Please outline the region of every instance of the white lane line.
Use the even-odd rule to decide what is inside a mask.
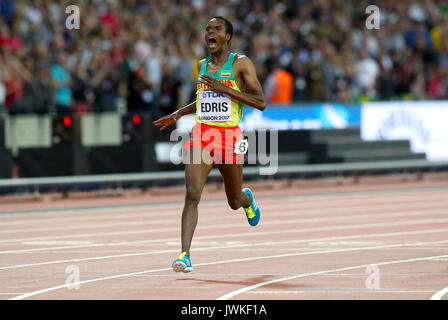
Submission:
[[[0,292],[0,295],[15,295],[20,294],[18,295],[23,294],[25,293],[19,292],[14,292],[10,293],[6,292]]]
[[[141,221],[125,222],[103,222],[91,223],[80,225],[75,225],[71,222],[70,225],[55,226],[38,228],[37,227],[16,229],[0,230],[0,234],[25,233],[47,231],[72,230],[82,230],[100,227],[104,228],[108,227],[146,225],[175,223],[179,221],[178,215],[179,211],[175,210],[167,211],[160,215],[161,220],[154,220],[152,216],[139,214],[137,216],[127,213],[120,216],[120,220],[126,220],[135,217],[141,218]],[[430,210],[436,208],[440,208],[441,204],[432,203],[431,206],[424,202],[419,205],[411,204],[389,205],[385,204],[374,206],[367,206],[363,203],[355,206],[345,206],[342,208],[336,208],[332,209],[332,213],[352,211],[357,211],[352,214],[342,216],[319,217],[313,219],[323,219],[317,221],[332,221],[330,219],[336,219],[353,217],[362,218],[369,218],[374,216],[387,217],[401,216],[407,213],[411,214],[417,210]],[[278,216],[287,217],[292,215],[296,215],[299,210],[297,204],[277,204],[270,206],[263,206],[263,209],[276,209],[276,213],[268,215],[270,218]],[[306,216],[327,213],[329,209],[318,208],[314,208],[300,213],[300,216]],[[364,214],[378,209],[386,209],[389,211],[398,209],[400,210],[392,214],[388,213]],[[223,218],[217,215],[201,217],[201,221],[211,221]],[[418,211],[416,215],[425,215],[426,212]],[[349,210],[348,207],[352,208],[357,210]],[[169,215],[169,220],[165,217]],[[176,217],[170,218],[176,214]],[[149,219],[151,221],[142,221]],[[294,210],[286,210],[288,209],[296,209]],[[103,219],[108,221],[111,219]]]
[[[169,249],[171,250],[149,251],[141,252],[124,254],[104,256],[99,256],[86,258],[82,258],[63,260],[51,261],[36,263],[0,267],[0,270],[14,269],[28,267],[56,264],[73,262],[88,261],[102,260],[107,259],[122,258],[140,256],[157,254],[168,253],[179,253],[179,249]],[[200,248],[195,248],[195,251],[214,250],[218,249],[233,248],[241,246],[251,246],[247,244],[241,244],[239,245],[233,245],[219,246]]]
[[[433,221],[419,220],[417,221],[412,221],[389,223],[364,224],[347,226],[326,227],[316,228],[292,229],[288,230],[272,231],[242,233],[206,236],[199,236],[194,240],[216,239],[232,237],[242,237],[246,236],[250,237],[280,234],[295,233],[293,234],[320,231],[328,231],[354,229],[359,230],[357,229],[376,227],[401,226],[418,225],[428,223],[433,223]],[[161,239],[145,240],[129,242],[123,242],[103,244],[82,245],[76,246],[56,247],[52,250],[78,248],[111,246],[124,245],[146,244],[173,241],[178,241],[178,238]],[[285,241],[287,243],[291,243],[315,241],[327,240],[350,239],[355,239],[360,236],[345,236],[343,237],[337,237],[313,239],[295,240]],[[13,268],[47,264],[47,262],[44,263],[30,264],[15,266],[0,267],[0,270]],[[39,249],[12,250],[0,252],[1,253],[16,253],[25,252],[29,253],[31,250],[36,251],[41,250]],[[385,235],[406,235],[414,233],[418,234],[423,231],[405,231],[407,232],[389,233]],[[443,232],[447,229],[432,229],[436,232]],[[269,242],[272,244],[280,244],[285,242]],[[117,256],[106,256],[109,257],[120,257],[121,255]],[[427,230],[422,232],[427,233]],[[67,262],[67,259],[62,261]],[[368,237],[364,235],[361,237]]]
[[[69,219],[74,221],[79,220],[89,219],[97,217],[104,218],[112,218],[121,217],[121,213],[127,214],[129,211],[138,212],[141,214],[156,212],[160,210],[173,210],[183,206],[183,203],[173,204],[166,203],[159,206],[155,206],[147,205],[145,208],[140,205],[129,206],[125,208],[121,207],[117,207],[109,209],[103,207],[91,208],[87,210],[79,209],[68,209],[70,214],[74,213],[77,216],[68,216],[64,212],[60,212],[49,218],[47,213],[43,212],[40,220],[45,222],[62,221]],[[413,195],[407,195],[404,197],[382,198],[381,202],[384,204],[395,204],[426,203],[430,201],[445,203],[444,197],[436,194],[432,194],[429,196],[425,196],[425,201],[423,201]],[[281,204],[295,205],[303,209],[308,208],[313,208],[322,206],[322,199],[308,198],[303,198],[299,197],[296,199],[282,199]],[[378,201],[373,201],[371,195],[364,198],[351,198],[341,197],[334,199],[325,199],[332,200],[335,208],[340,206],[336,205],[340,202],[345,205],[351,205],[364,204],[367,208],[371,205],[378,205]],[[199,203],[200,208],[216,207],[217,202],[226,206],[225,198],[221,200],[211,200]],[[1,223],[7,225],[34,223],[25,216],[15,215],[13,217],[21,218],[21,221],[14,221]],[[267,206],[274,205],[278,205],[278,199],[267,199],[261,198],[259,202]],[[0,220],[4,217],[0,214]],[[328,205],[328,201],[325,201],[326,205]]]
[[[123,227],[127,227],[143,225],[150,225],[171,224],[179,221],[179,219],[165,219],[157,220],[149,219],[152,217],[141,217],[142,219],[145,218],[150,221],[116,222],[109,223],[105,222],[92,223],[81,225],[57,226],[42,228],[33,228],[13,229],[0,231],[0,235],[6,234],[23,233],[29,233],[51,231],[51,232],[73,230],[81,230],[99,228],[99,227],[104,228]],[[211,217],[208,217],[208,219],[213,220],[222,219],[222,217],[215,216]]]
[[[198,248],[194,248],[195,251],[202,251],[231,248],[233,249],[237,248],[250,247],[276,245],[306,243],[318,241],[331,241],[345,239],[372,238],[376,238],[386,236],[416,235],[438,233],[442,232],[444,233],[448,231],[448,229],[433,229],[435,230],[430,230],[408,231],[404,232],[382,233],[366,234],[350,236],[344,236],[320,238],[303,239],[297,240],[277,241],[273,241],[257,243],[251,243],[209,247]],[[45,265],[75,262],[97,260],[119,258],[123,258],[133,256],[139,256],[166,253],[178,252],[178,249],[169,249],[171,250],[148,251],[129,254],[125,254],[104,256],[99,256],[86,258],[82,258],[63,260],[50,261],[0,267],[0,270],[4,270],[38,266]],[[229,235],[233,237],[235,235]]]
[[[433,295],[431,296],[430,300],[441,300],[441,299],[444,295],[448,293],[448,287],[445,287],[445,288],[437,292]]]
[[[432,293],[432,290],[424,290],[402,289],[361,289],[357,288],[337,289],[320,289],[298,290],[271,291],[263,290],[245,292],[249,294],[269,295],[284,294],[282,295],[295,294],[317,293],[321,294],[330,293],[347,293],[351,294],[356,293],[367,293],[371,294],[380,293],[407,293],[405,294],[414,293]]]
[[[434,256],[410,259],[389,261],[353,266],[322,271],[304,274],[296,275],[279,279],[264,282],[236,290],[226,294],[216,299],[219,300],[227,300],[236,296],[237,295],[244,293],[253,289],[268,285],[274,283],[300,278],[324,274],[328,273],[344,271],[362,268],[366,268],[372,266],[377,266],[393,264],[412,262],[426,260],[430,260],[434,258],[448,257],[448,255],[442,255],[438,256]]]
[[[155,214],[160,215],[160,210],[164,214],[170,211],[175,213],[182,208],[182,204],[168,207],[142,208],[138,207],[125,210],[118,210],[110,215],[106,214],[98,214],[105,210],[102,208],[93,209],[86,212],[74,212],[76,216],[57,215],[56,217],[48,218],[45,214],[37,220],[33,219],[23,219],[19,221],[10,221],[2,222],[0,226],[8,226],[26,224],[34,224],[39,223],[48,224],[54,222],[63,222],[102,220],[118,220],[137,217],[146,217]],[[408,207],[418,205],[428,205],[428,200],[433,204],[437,204],[442,205],[447,203],[442,196],[433,196],[431,197],[425,197],[425,202],[415,197],[401,200],[396,198],[392,199],[382,199],[380,206],[377,202],[370,204],[363,200],[351,199],[336,199],[344,203],[344,208],[336,205],[334,209],[342,211],[345,208],[358,207],[361,209],[369,210],[371,208],[395,208]],[[322,202],[312,202],[310,203],[302,201],[286,201],[279,203],[273,199],[266,201],[261,201],[263,208],[271,209],[276,209],[280,207],[302,209],[322,209]],[[210,207],[216,208],[216,203],[200,203],[199,209],[206,209]],[[228,207],[223,200],[224,208]],[[0,214],[0,222],[2,217]]]
[[[112,210],[106,210],[102,207],[77,211],[71,208],[69,213],[61,212],[56,213],[51,217],[47,217],[50,214],[42,213],[42,216],[38,216],[38,220],[34,220],[37,218],[30,219],[26,214],[25,216],[21,215],[13,216],[15,218],[21,218],[20,220],[10,221],[1,223],[2,226],[22,225],[40,223],[47,224],[51,223],[66,222],[104,220],[118,220],[130,218],[145,217],[163,214],[170,211],[181,210],[182,206],[181,204],[175,205],[171,204],[161,206],[141,207],[137,205],[134,207],[130,206],[126,209],[119,207]],[[201,204],[199,205],[205,208],[212,207],[216,207],[216,204]],[[2,215],[0,213],[0,221],[3,219]],[[108,211],[105,213],[102,211]],[[74,216],[68,214],[74,214]]]
[[[445,214],[445,209],[429,211],[411,211],[417,208],[413,208],[408,210],[391,213],[386,213],[364,214],[358,216],[357,214],[332,217],[301,218],[296,223],[309,223],[333,221],[348,219],[352,218],[354,216],[361,220],[365,220],[371,218],[383,218],[407,216],[407,217],[414,216],[423,216],[428,214]],[[74,229],[76,230],[99,227],[124,226],[157,225],[157,224],[174,223],[178,222],[178,219],[174,220],[168,219],[164,220],[158,220],[131,222],[127,223],[95,224],[91,224],[87,226],[70,226],[62,228],[54,228],[53,231]],[[35,248],[31,249],[24,249],[0,251],[0,254],[13,253],[34,252],[44,250],[43,248]],[[214,221],[222,218],[218,216],[207,216],[201,219],[202,222]],[[298,214],[294,211],[286,210],[282,210],[283,216],[282,222],[286,216]],[[41,238],[29,239],[27,240],[21,240],[22,244],[28,244],[23,242],[35,242],[40,241]],[[309,211],[306,213],[316,215],[314,214],[323,212],[321,209],[317,211]],[[26,229],[27,232],[41,231],[44,229]],[[8,239],[7,242],[18,241],[14,239]],[[4,243],[6,240],[0,240],[0,243]],[[429,207],[424,209],[429,210]]]
[[[46,222],[44,223],[63,221],[81,221],[101,218],[120,219],[125,216],[128,217],[128,211],[140,212],[138,216],[151,213],[155,213],[155,210],[173,210],[183,206],[183,203],[174,204],[170,203],[162,203],[160,204],[140,204],[125,206],[109,207],[60,209],[60,211],[37,211],[32,214],[41,214],[45,216],[40,218],[38,222]],[[320,207],[322,202],[314,197],[304,198],[303,196],[295,197],[282,200],[282,204],[289,204],[302,209]],[[405,194],[401,197],[393,196],[393,198],[384,197],[381,201],[383,204],[392,203],[423,203],[420,199],[412,195]],[[348,199],[341,197],[326,199],[337,202],[343,202],[344,205],[352,203],[357,204],[363,204],[367,207],[371,206],[372,196],[367,196]],[[200,203],[200,208],[216,207],[216,203],[221,203],[225,206],[227,206],[224,198],[219,200],[208,200]],[[36,222],[25,218],[24,220],[18,221],[2,222],[2,225],[33,224]],[[425,201],[438,201],[445,204],[444,198],[432,193],[429,197],[425,195]],[[278,199],[262,198],[258,201],[269,207],[269,203],[274,203],[274,208],[278,203]],[[27,218],[20,214],[16,214],[8,215],[0,213],[0,220],[4,217],[8,217]],[[65,214],[71,214],[76,213],[77,217],[65,216]],[[109,211],[115,211],[108,216]],[[351,197],[351,195],[346,195],[346,197]],[[95,213],[100,215],[94,216]],[[376,200],[373,204],[377,204]],[[123,211],[123,215],[119,214]]]
[[[100,281],[113,279],[132,276],[148,273],[153,272],[172,270],[171,268],[165,268],[161,269],[156,269],[148,271],[144,271],[131,273],[119,275],[105,277],[88,280],[81,281],[73,283],[70,283],[70,286],[74,287],[78,285],[90,283]],[[23,300],[32,296],[38,295],[44,293],[60,289],[67,288],[69,287],[65,284],[63,285],[57,286],[44,289],[28,293],[18,296],[14,297],[8,300]]]
[[[301,252],[288,254],[253,257],[247,258],[243,258],[210,262],[195,264],[195,267],[210,265],[230,263],[248,261],[268,259],[307,255],[313,255],[333,253],[356,251],[362,251],[398,247],[418,245],[425,245],[444,242],[448,242],[448,240],[444,240],[444,241],[412,243],[386,245],[369,247],[328,250],[324,250],[312,252]],[[171,268],[163,268],[161,269],[157,269],[110,276],[75,282],[70,284],[70,286],[76,286],[89,283],[113,279],[126,277],[144,274],[171,270]],[[30,297],[60,289],[67,288],[66,284],[62,285],[56,286],[35,291],[22,295],[11,298],[10,300],[22,300]],[[433,258],[447,257],[448,255],[441,256],[436,256],[413,259],[409,259],[414,261]],[[335,269],[336,272],[339,271],[354,269],[354,267],[349,268]],[[384,262],[382,263],[378,263],[366,265],[367,266],[385,264]],[[321,271],[316,274],[324,273],[328,273],[329,271]],[[295,277],[305,276],[303,274]],[[283,279],[288,279],[292,277],[288,277]],[[402,262],[403,260],[398,260]],[[255,286],[251,286],[250,288]]]
[[[258,246],[281,245],[285,244],[312,243],[318,241],[327,241],[342,240],[364,238],[376,238],[386,236],[396,236],[407,235],[405,236],[438,233],[446,233],[448,229],[434,229],[432,230],[406,231],[406,232],[378,233],[347,236],[343,236],[320,238],[302,239],[298,240],[276,241],[257,243],[251,243],[223,246],[219,247],[222,249],[227,248],[246,247],[250,246],[254,247]],[[94,257],[51,261],[18,265],[0,267],[0,270],[14,269],[19,268],[38,266],[45,265],[84,261],[95,260],[118,258],[133,256],[148,255],[159,253],[163,253],[178,252],[178,250],[161,250],[159,251],[148,251],[137,253]],[[198,248],[194,248],[195,251],[199,250],[200,251],[215,249],[218,247],[214,247]],[[232,234],[224,237],[233,237],[236,235]],[[160,240],[154,240],[155,242]]]
[[[417,216],[429,214],[445,214],[445,210],[444,209],[436,211],[434,210],[427,212],[429,211],[420,211],[414,212],[410,211],[400,211],[392,213],[378,214],[363,214],[356,217],[359,219],[364,220],[368,219],[372,217],[376,218],[380,217],[384,218],[405,216],[408,217],[413,216]],[[40,248],[24,249],[10,250],[0,251],[0,254],[19,253],[37,252],[41,251],[52,250],[75,248],[109,245],[110,244],[96,244],[90,245],[84,244],[86,245],[78,245],[55,247]],[[296,222],[303,223],[311,223],[329,221],[335,221],[353,217],[353,215],[348,215],[344,216],[338,216],[334,217],[302,218]],[[203,221],[210,221],[216,219],[215,217],[211,218],[206,216],[200,220]],[[30,241],[35,242],[41,240],[41,238],[26,238],[28,239],[23,241]],[[314,215],[323,211],[320,210],[318,211],[308,211],[307,214]],[[22,239],[9,239],[8,242],[24,240]],[[286,211],[286,215],[289,216],[291,211]],[[201,227],[206,229],[209,227],[207,226]],[[139,240],[134,243],[141,243]],[[293,210],[292,214],[297,214]],[[264,224],[269,226],[269,222]],[[283,210],[283,214],[285,215],[285,210]],[[302,217],[303,213],[300,214]],[[2,242],[0,240],[0,245]]]
[[[0,240],[0,243],[6,243],[27,241],[50,240],[77,238],[84,238],[93,237],[127,235],[154,233],[174,231],[178,231],[178,226],[176,227],[164,228],[160,228],[152,230],[145,229],[143,230],[118,231],[112,232],[88,233],[82,234],[78,234],[54,236],[35,237],[15,239],[6,239]],[[286,224],[311,222],[307,219],[280,219],[273,221],[269,221],[269,226]],[[218,224],[211,226],[203,226],[202,229],[220,229],[230,227],[230,228],[241,227],[246,227],[246,224],[237,224],[234,223],[230,224]],[[415,220],[425,223],[443,223],[448,221],[448,219],[430,219],[426,220]],[[421,211],[426,214],[446,212],[445,208],[442,209],[429,211],[425,210]],[[318,219],[338,219],[337,218],[315,218]],[[312,223],[320,220],[311,220]],[[347,226],[344,228],[349,228],[353,226]],[[388,224],[392,226],[394,224]]]
[[[75,208],[71,207],[69,208],[65,208],[34,210],[28,210],[12,212],[0,212],[0,217],[20,217],[26,219],[26,216],[31,215],[35,215],[56,216],[62,214],[69,214],[73,213],[80,214],[87,214],[97,212],[123,211],[140,209],[144,210],[151,209],[169,208],[173,208],[177,207],[181,203],[171,202],[164,202],[162,203],[150,203],[140,204],[120,205],[116,205],[96,207],[83,207]]]

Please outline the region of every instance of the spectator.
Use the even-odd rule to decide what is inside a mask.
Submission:
[[[52,92],[50,76],[50,72],[49,68],[45,66],[42,66],[37,69],[37,74],[33,80],[32,87],[34,100],[33,101],[33,108],[34,112],[40,113],[44,113],[53,112],[54,108],[54,104],[52,100]]]
[[[179,96],[178,106],[182,106],[187,104],[191,102],[194,93],[196,88],[194,72],[197,73],[197,61],[193,58],[194,56],[191,52],[191,48],[188,46],[184,46],[180,48],[181,60],[179,70],[180,91]]]
[[[120,15],[118,11],[118,1],[116,0],[112,0],[107,2],[107,10],[104,14],[99,17],[100,22],[104,25],[108,27],[110,29],[111,33],[114,37],[117,37],[119,33],[120,25]]]
[[[415,78],[417,59],[412,50],[409,46],[407,46],[403,57],[399,57],[400,60],[395,69],[395,73],[396,83],[394,90],[397,95],[404,95],[410,92],[410,87]]]
[[[90,112],[91,108],[90,106],[94,104],[95,96],[93,90],[89,84],[89,75],[87,71],[87,66],[82,60],[78,60],[73,75],[73,90],[74,108],[76,113],[83,113]]]
[[[369,57],[366,48],[361,48],[359,55],[359,59],[355,67],[356,73],[355,78],[357,89],[362,94],[366,94],[367,96],[374,97],[376,94],[376,88],[375,90],[376,81],[379,75],[379,67],[377,62],[373,59]]]
[[[420,73],[418,73],[414,81],[411,86],[411,94],[414,99],[419,100],[423,100],[427,99],[425,84],[426,86],[426,80],[424,75],[421,71]]]
[[[65,0],[32,0],[26,1],[0,0],[0,58],[5,107],[12,112],[47,110],[54,104],[60,111],[76,111],[116,110],[117,99],[126,100],[129,111],[154,112],[166,109],[169,103],[185,104],[193,100],[197,73],[196,62],[207,54],[204,46],[203,29],[209,17],[219,14],[225,15],[234,25],[234,34],[231,44],[232,50],[252,57],[267,98],[276,103],[288,103],[295,100],[321,100],[356,101],[366,94],[372,98],[388,99],[407,98],[422,99],[426,97],[441,99],[448,98],[448,93],[443,88],[448,67],[448,13],[444,1],[434,0],[380,1],[376,1],[381,9],[381,30],[368,30],[365,26],[367,1],[345,0],[270,1],[175,0],[153,1],[127,0],[76,0],[82,16],[80,30],[65,29]],[[43,100],[31,93],[41,89],[48,93],[45,73],[50,75],[53,93],[52,103],[42,109]],[[180,96],[168,97],[174,83]],[[272,62],[283,66],[281,70],[273,71]],[[94,57],[98,51],[102,51],[101,58]]]
[[[11,25],[14,18],[15,6],[15,0],[0,0],[0,13],[4,21],[9,25]]]
[[[432,72],[429,79],[428,84],[427,93],[429,98],[436,99],[441,99],[446,97],[447,95],[447,86],[448,86],[446,70],[441,67],[436,67]]]
[[[4,71],[4,67],[1,60],[0,61],[0,113],[3,113],[5,108],[6,89],[4,82],[4,75],[3,77]]]
[[[326,94],[324,77],[322,67],[319,63],[314,62],[308,65],[308,71],[307,79],[308,85],[308,99],[312,101],[323,101]]]
[[[22,67],[21,61],[14,56],[10,47],[6,45],[2,49],[3,63],[3,67],[2,71],[5,90],[6,91],[4,104],[6,109],[10,112],[13,113],[23,112],[23,107],[21,101],[23,96],[24,88],[24,80],[21,75],[23,74],[21,69]]]
[[[89,65],[87,72],[89,78],[88,85],[93,89],[94,95],[93,111],[101,112],[106,111],[116,111],[117,87],[118,89],[117,78],[117,71],[113,68],[112,61],[108,60],[107,54],[99,49],[98,51],[94,52]]]
[[[266,100],[270,103],[277,104],[288,104],[292,102],[293,92],[293,76],[288,71],[276,64],[273,71],[269,74],[266,80],[265,92],[265,96]]]
[[[380,70],[379,83],[379,99],[384,100],[389,100],[393,98],[394,97],[395,87],[395,79],[393,74],[389,69],[384,66],[384,63],[379,63]]]
[[[34,91],[34,82],[35,74],[33,61],[30,57],[26,57],[22,62],[20,68],[20,75],[23,80],[23,93],[20,100],[16,105],[16,112],[22,112],[26,113],[37,112],[34,109],[34,99],[37,92]]]
[[[156,117],[164,116],[174,112],[179,104],[180,81],[172,72],[168,65],[164,64],[162,67],[162,74],[160,102],[160,114]]]
[[[69,73],[66,66],[67,60],[67,54],[64,52],[60,52],[57,57],[57,63],[53,64],[51,68],[52,90],[54,91],[54,97],[53,97],[57,112],[66,113],[72,111],[72,91],[71,86],[72,84],[70,71]]]

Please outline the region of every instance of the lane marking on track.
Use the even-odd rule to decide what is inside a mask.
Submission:
[[[296,294],[317,293],[321,294],[330,293],[373,293],[371,294],[378,293],[408,293],[406,294],[413,293],[432,293],[432,290],[425,290],[403,289],[364,289],[354,288],[348,289],[350,288],[344,289],[327,289],[322,288],[322,289],[297,290],[273,291],[263,290],[265,291],[250,291],[245,293],[251,294],[270,295],[283,294],[287,295],[288,294]]]
[[[0,292],[0,295],[12,295],[23,294],[25,293],[17,292],[11,292],[13,293],[6,292],[2,292],[4,293]]]
[[[403,232],[381,233],[367,234],[348,236],[342,236],[321,238],[280,241],[273,241],[257,243],[244,243],[233,245],[218,246],[202,248],[192,248],[196,251],[203,251],[219,249],[223,249],[247,247],[254,247],[261,246],[289,244],[306,243],[310,241],[329,241],[339,239],[375,238],[384,236],[419,235],[421,234],[444,233],[448,231],[448,229],[432,229],[434,230],[429,230],[407,231]],[[104,256],[100,256],[85,258],[72,259],[51,261],[25,264],[0,267],[0,270],[4,270],[45,265],[85,261],[108,259],[121,258],[133,256],[139,256],[166,253],[178,252],[178,249],[169,249],[171,250],[148,251],[129,254],[112,255]],[[232,234],[227,237],[233,237],[236,235]],[[282,233],[282,231],[278,231],[277,233]],[[153,240],[158,242],[161,240]]]
[[[443,255],[439,256],[427,257],[408,259],[404,260],[398,260],[368,264],[347,267],[328,270],[310,273],[297,275],[283,278],[264,282],[236,290],[226,294],[216,299],[219,300],[227,300],[241,294],[251,290],[257,288],[271,284],[295,279],[324,274],[327,273],[337,272],[369,267],[374,266],[379,266],[393,264],[412,262],[426,260],[430,260],[435,258],[444,257],[448,257],[448,255]]]
[[[448,287],[445,287],[445,288],[437,292],[433,295],[431,296],[430,300],[441,300],[441,299],[444,295],[448,293]]]
[[[21,242],[21,244],[26,245],[59,245],[72,246],[89,245],[93,242],[85,240],[87,241],[27,241]]]
[[[310,252],[303,252],[288,254],[265,256],[227,260],[222,260],[218,261],[195,264],[196,267],[237,262],[279,258],[306,255],[314,255],[356,251],[361,251],[408,246],[420,245],[423,246],[428,244],[437,243],[448,242],[448,240],[443,240],[445,241],[424,242],[409,244],[410,243],[358,248],[349,248],[345,249],[329,250]],[[297,277],[302,277],[310,275],[348,270],[359,268],[365,266],[375,266],[394,263],[424,260],[433,258],[448,257],[448,255],[439,255],[441,256],[436,256],[403,260],[398,260],[390,262],[383,262],[354,267],[342,268],[303,275],[279,279],[274,282],[282,281]],[[75,282],[70,284],[70,286],[74,286],[101,281],[126,277],[144,274],[171,270],[171,268],[160,268],[162,269],[157,269],[130,273],[110,276]],[[30,297],[68,287],[64,284],[31,292],[29,293],[11,298],[10,300],[22,300]],[[230,293],[217,299],[224,300],[221,298],[232,297],[238,294],[243,290],[247,291],[253,288],[261,286],[260,285],[247,287]],[[273,280],[268,282],[273,284]],[[266,281],[263,285],[268,283]]]
[[[309,242],[308,245],[315,246],[327,245],[328,246],[342,246],[353,245],[351,246],[358,245],[374,245],[372,244],[378,245],[382,243],[377,243],[370,241],[312,241],[314,242]]]
[[[379,217],[387,218],[394,217],[399,217],[404,215],[408,217],[412,216],[427,215],[428,213],[433,214],[445,214],[445,209],[435,212],[434,210],[430,212],[426,211],[425,212],[419,211],[415,212],[409,211],[401,211],[392,213],[380,214],[364,214],[357,218],[363,220],[368,219],[372,217],[378,218]],[[97,246],[101,246],[114,245],[107,242],[107,244],[79,245],[72,246],[52,247],[43,248],[21,249],[12,250],[0,251],[0,254],[19,253],[37,252],[39,251],[54,250],[76,248]],[[316,222],[333,221],[347,218],[352,216],[350,214],[349,216],[345,216],[313,218],[302,218],[296,222],[303,222],[301,223],[310,222]],[[11,242],[20,241],[28,241],[36,242],[42,240],[42,237],[37,238],[15,239],[11,239],[0,241],[0,245]],[[129,244],[136,243],[145,243],[149,240],[141,240],[139,241],[129,242]],[[177,238],[171,238],[167,241],[178,240]],[[203,220],[209,221],[209,217],[205,217]],[[204,229],[209,229],[208,225],[201,228]],[[314,214],[316,213],[310,211],[306,213]],[[47,237],[43,237],[44,240],[49,238]],[[264,225],[269,225],[269,222]],[[232,224],[231,226],[237,226]],[[120,246],[120,243],[116,244]]]
[[[110,215],[96,215],[77,217],[60,217],[53,219],[40,219],[31,221],[28,219],[24,221],[2,222],[0,226],[9,227],[4,230],[0,230],[0,234],[6,234],[22,232],[53,231],[62,230],[94,228],[100,225],[110,226],[133,225],[141,222],[108,222],[112,220],[128,220],[132,218],[147,219],[151,219],[150,224],[161,224],[170,222],[171,220],[166,220],[166,216],[172,217],[173,221],[179,221],[177,216],[182,207],[177,207],[161,212],[155,212],[147,211],[143,212],[133,211]],[[421,201],[415,203],[412,201],[406,201],[401,204],[399,198],[389,202],[383,200],[381,204],[368,205],[364,202],[349,202],[345,201],[343,207],[336,207],[332,209],[332,213],[346,212],[350,209],[364,214],[378,209],[397,210],[406,210],[409,208],[414,210],[423,209],[432,209],[447,205],[448,201],[441,201],[440,196],[433,199],[425,198],[425,202]],[[275,209],[275,213],[268,215],[271,217],[280,216],[289,216],[300,211],[300,216],[305,217],[319,213],[326,212],[326,208],[322,208],[322,204],[314,204],[310,206],[295,202],[291,203],[283,203],[263,204],[263,210]],[[34,224],[32,228],[11,229],[11,225]],[[55,220],[69,225],[58,225],[48,227],[48,224]],[[210,219],[223,218],[216,216],[206,216],[201,219]],[[89,224],[75,225],[72,222],[90,222]],[[153,219],[156,215],[165,218],[160,220]],[[35,227],[39,224],[43,224],[47,227]],[[284,212],[284,209],[297,209],[295,210],[287,210],[289,213]],[[203,206],[198,209],[203,210],[208,208]],[[430,205],[426,202],[431,200]],[[109,221],[104,224],[104,220]],[[142,222],[148,225],[148,222]],[[232,213],[230,209],[227,210]]]
[[[174,231],[178,231],[180,227],[159,228],[150,230],[146,229],[139,230],[106,232],[76,234],[55,236],[36,237],[15,239],[6,239],[0,240],[0,243],[10,243],[26,241],[51,240],[54,240],[70,238],[81,238],[96,237],[117,235],[127,235],[154,233]],[[332,217],[328,218],[320,218],[278,219],[265,224],[265,226],[270,226],[297,223],[313,223],[321,221],[329,221],[340,220],[342,217]],[[430,210],[424,210],[412,213],[413,212],[406,211],[395,213],[400,216],[405,215],[411,216],[416,215],[442,214],[446,213],[446,208],[441,208],[443,209],[428,211]],[[244,227],[248,226],[244,223],[231,223],[229,224],[219,224],[204,226],[200,227],[204,230],[228,228]],[[423,223],[443,223],[448,221],[448,219],[429,219],[425,220],[415,220],[418,221],[427,221]],[[349,225],[344,228],[350,228],[353,227]],[[306,229],[311,231],[311,228]],[[377,214],[372,216],[378,216]],[[394,214],[389,214],[390,216]]]
[[[438,185],[434,186],[417,186],[404,189],[388,188],[370,190],[352,191],[347,191],[343,190],[334,192],[312,194],[292,195],[282,195],[258,197],[261,201],[268,200],[278,201],[279,199],[284,200],[305,200],[318,198],[331,199],[345,197],[377,195],[393,196],[397,194],[403,194],[405,195],[415,193],[431,193],[448,191],[448,186],[444,185]],[[97,207],[98,206],[91,206],[72,208],[63,208],[36,210],[25,210],[9,212],[0,212],[0,216],[5,215],[11,216],[23,214],[40,214],[69,213],[90,210],[106,211],[115,210],[126,210],[136,208],[143,208],[166,207],[183,205],[184,201],[175,201],[168,203],[149,203],[126,205],[113,205]],[[223,199],[203,200],[200,203],[211,203],[211,204],[225,201],[224,197]]]

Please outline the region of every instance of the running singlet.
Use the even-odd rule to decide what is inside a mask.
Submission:
[[[231,99],[229,95],[208,90],[208,85],[207,85],[200,81],[200,75],[203,74],[209,75],[225,85],[230,87],[238,91],[241,91],[236,84],[233,71],[233,60],[237,53],[230,53],[228,58],[224,65],[217,73],[211,74],[207,72],[207,65],[212,56],[208,56],[203,63],[198,76],[196,97],[196,122],[222,127],[234,127],[238,125],[242,118],[243,114],[243,104],[238,101]]]

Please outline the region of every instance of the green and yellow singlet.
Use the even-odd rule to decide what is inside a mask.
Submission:
[[[225,94],[207,90],[209,86],[200,81],[200,75],[205,74],[214,78],[225,85],[240,92],[240,90],[235,81],[233,70],[233,60],[237,53],[230,53],[226,62],[220,70],[214,74],[207,73],[207,65],[212,56],[208,56],[203,63],[198,76],[196,98],[196,122],[221,127],[234,127],[238,125],[243,116],[243,104],[236,100]]]

